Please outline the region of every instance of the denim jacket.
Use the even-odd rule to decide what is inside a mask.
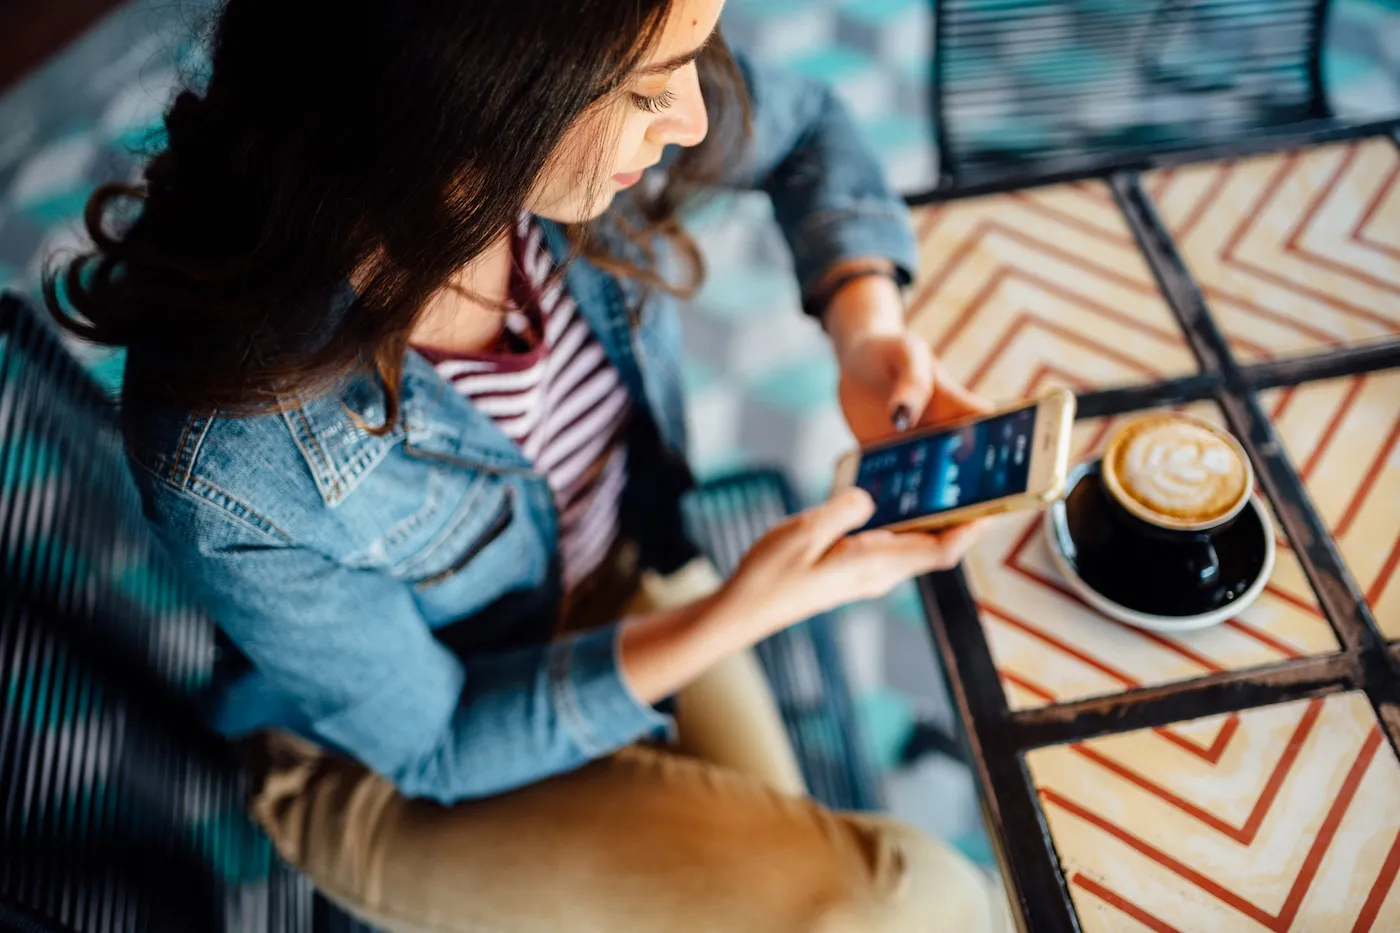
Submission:
[[[206,600],[222,636],[209,713],[216,728],[229,737],[281,727],[348,754],[391,780],[405,794],[449,801],[495,794],[557,774],[664,730],[668,721],[631,692],[619,669],[617,624],[553,642],[548,638],[559,601],[555,507],[546,481],[492,421],[457,394],[420,355],[407,354],[399,425],[382,438],[358,428],[351,412],[372,425],[383,418],[382,394],[367,376],[283,412],[238,418],[164,409],[126,413],[128,456],[150,522]],[[768,192],[805,288],[839,259],[870,255],[890,257],[907,277],[914,263],[914,247],[904,204],[891,192],[848,114],[826,87],[741,60],[753,104],[754,134],[737,183]],[[640,293],[586,262],[573,261],[565,284],[633,396],[639,427],[661,461],[674,465],[685,449],[677,307],[664,293]],[[630,497],[666,471],[638,464],[646,445],[638,442],[629,460]],[[558,261],[568,253],[561,229],[545,222],[545,240]]]

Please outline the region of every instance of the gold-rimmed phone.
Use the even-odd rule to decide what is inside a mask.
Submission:
[[[988,515],[1045,506],[1063,493],[1067,474],[1070,436],[1076,405],[1072,392],[1055,388],[1036,398],[947,425],[914,431],[845,455],[838,464],[833,492],[855,485],[867,490],[875,500],[877,510],[866,528],[885,528],[897,531],[938,529]]]

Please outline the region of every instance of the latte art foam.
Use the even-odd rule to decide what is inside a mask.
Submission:
[[[1151,513],[1140,517],[1174,527],[1192,527],[1220,521],[1232,514],[1247,497],[1251,481],[1247,460],[1232,439],[1201,423],[1173,414],[1144,419],[1125,426],[1111,443],[1105,459],[1108,487],[1130,511]]]

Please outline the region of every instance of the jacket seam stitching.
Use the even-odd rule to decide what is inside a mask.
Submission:
[[[284,412],[283,418],[287,431],[306,465],[319,494],[328,499],[339,499],[339,491],[331,470],[319,446],[311,435],[310,429],[300,409]],[[316,447],[317,456],[307,449],[305,440],[310,440]],[[300,425],[290,420],[292,414],[296,415]]]
[[[186,423],[174,452],[174,457],[168,479],[171,483],[175,483],[179,472],[181,471],[184,458],[185,445],[192,427],[197,418],[197,414],[191,413]]]
[[[600,755],[605,747],[586,718],[572,681],[573,645],[566,642],[554,651],[549,660],[551,692],[562,722],[583,753],[590,758]]]
[[[489,523],[478,533],[458,557],[443,571],[412,581],[415,591],[422,592],[445,583],[466,570],[486,548],[499,540],[509,527],[513,518],[514,496],[511,492],[511,488],[507,486],[507,495]],[[421,566],[421,561],[415,558],[412,562],[415,567]]]
[[[387,548],[396,545],[423,524],[427,517],[436,513],[439,507],[439,501],[443,496],[442,484],[443,480],[440,471],[432,471],[425,484],[427,494],[424,506],[393,525],[380,540]]]
[[[460,502],[453,507],[446,523],[420,550],[396,566],[399,572],[411,577],[416,575],[426,562],[437,555],[456,534],[467,520],[467,514],[475,510],[480,502],[490,491],[486,488],[489,481],[480,481],[472,483]],[[503,486],[504,508],[511,504],[509,486]],[[483,525],[482,533],[491,526],[489,521]]]
[[[203,444],[209,433],[213,422],[208,418],[202,418],[194,431],[194,435],[188,442],[190,446],[188,461],[188,467],[180,467],[192,475]]]
[[[308,438],[316,450],[317,454],[325,465],[327,480],[328,478],[333,494],[340,495],[340,484],[335,472],[334,465],[323,449],[305,416],[304,408],[297,408],[296,414]]]
[[[269,528],[288,543],[295,543],[295,539],[275,523],[220,487],[185,470],[177,463],[172,470],[167,482],[174,491],[195,501],[209,505],[230,519],[235,520],[264,535]],[[251,516],[266,524],[266,529],[201,493],[204,488],[222,496],[243,509]],[[137,463],[142,470],[162,479],[160,474],[145,464]],[[177,478],[184,482],[176,482]]]

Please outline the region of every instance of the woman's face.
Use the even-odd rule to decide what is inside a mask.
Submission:
[[[532,214],[568,224],[596,218],[608,208],[617,192],[638,182],[644,170],[658,162],[666,145],[695,146],[705,138],[708,123],[694,59],[716,28],[725,0],[676,0],[657,43],[617,93],[600,103],[571,127],[535,185],[526,206]]]

